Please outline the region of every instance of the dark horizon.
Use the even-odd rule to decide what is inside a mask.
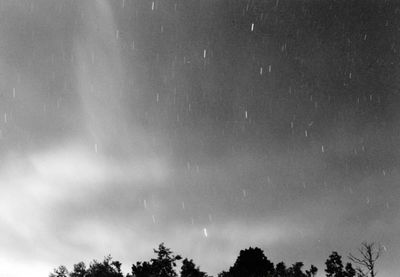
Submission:
[[[400,271],[399,162],[400,117],[399,102],[400,1],[291,1],[165,0],[151,1],[129,0],[114,1],[26,0],[21,1],[3,0],[0,4],[0,214],[0,275],[15,277],[30,272],[33,277],[45,275],[56,265],[96,258],[100,260],[109,253],[126,265],[128,261],[145,260],[153,255],[152,250],[161,240],[178,253],[191,258],[212,276],[233,263],[239,250],[252,246],[261,247],[271,261],[301,262],[321,268],[332,250],[346,256],[364,241],[379,241],[385,248],[379,277],[391,277]]]
[[[311,264],[309,268],[306,268],[304,263],[300,261],[287,265],[283,260],[278,263],[273,263],[265,254],[263,250],[257,247],[251,247],[240,250],[234,263],[224,270],[218,273],[215,277],[316,277],[317,273],[323,271],[324,276],[335,277],[375,277],[378,273],[378,262],[382,258],[382,254],[385,249],[379,244],[375,242],[363,242],[357,250],[356,254],[351,253],[344,261],[341,255],[333,250],[325,262],[325,268],[321,270]],[[202,270],[200,266],[192,259],[187,257],[183,257],[167,247],[164,243],[160,243],[158,247],[153,249],[153,257],[146,261],[141,261],[131,262],[130,271],[124,273],[122,264],[117,260],[113,259],[112,255],[107,255],[101,260],[94,259],[89,264],[82,261],[74,263],[73,267],[68,267],[61,265],[53,269],[49,277],[136,277],[162,276],[167,277],[213,277]]]

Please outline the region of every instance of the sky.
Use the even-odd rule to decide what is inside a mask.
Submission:
[[[202,270],[215,275],[233,264],[240,250],[252,246],[261,248],[274,264],[283,260],[288,266],[300,260],[308,268],[312,263],[319,268],[319,276],[323,276],[325,261],[333,250],[339,252],[347,263],[347,253],[355,253],[363,241],[380,243],[384,251],[378,265],[379,276],[390,277],[400,271],[400,216],[399,211],[400,151],[399,73],[400,67],[400,3],[396,1],[304,1],[157,0],[80,1],[74,0],[0,0],[0,226],[0,276],[46,276],[54,267],[102,258],[109,254],[123,263],[124,272],[128,273],[132,263],[153,258],[153,249],[163,242],[176,253],[192,259]]]

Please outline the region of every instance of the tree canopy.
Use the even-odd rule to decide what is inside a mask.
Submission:
[[[272,276],[274,271],[274,267],[273,263],[269,261],[267,257],[265,256],[263,251],[259,248],[250,248],[249,249],[241,250],[237,259],[235,263],[229,270],[226,274],[226,276],[233,277],[247,276],[256,277],[261,277]]]
[[[345,267],[344,267],[342,262],[341,257],[338,253],[334,251],[329,257],[326,262],[326,267],[325,271],[327,277],[354,277],[356,273],[354,268],[353,268],[351,263],[347,263]]]
[[[94,260],[87,266],[83,261],[73,265],[71,272],[63,265],[56,268],[49,275],[49,277],[179,277],[210,277],[195,264],[192,259],[185,258],[183,261],[181,256],[174,253],[161,242],[157,249],[153,249],[155,257],[147,261],[141,261],[137,262],[131,266],[131,272],[125,275],[122,272],[120,262],[112,259],[110,255],[106,256],[102,262]],[[223,271],[218,274],[218,277],[315,277],[318,271],[317,267],[311,265],[309,269],[304,270],[304,262],[297,262],[288,267],[283,261],[276,264],[276,266],[266,257],[263,250],[257,247],[251,248],[241,250],[235,262],[227,271]],[[373,244],[364,243],[359,250],[361,254],[359,258],[350,254],[349,259],[359,265],[364,265],[365,269],[373,268],[373,271],[365,272],[360,268],[354,269],[352,264],[349,262],[344,265],[342,261],[342,257],[334,250],[326,261],[325,277],[376,277],[377,272],[374,264],[381,254],[380,249]],[[181,265],[179,273],[177,269],[179,263]]]

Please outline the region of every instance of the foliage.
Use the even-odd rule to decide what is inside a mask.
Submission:
[[[273,276],[274,268],[273,263],[269,261],[260,248],[250,248],[249,249],[241,250],[237,259],[235,263],[229,270],[226,274],[226,276],[239,277],[243,276],[256,277],[262,277]]]
[[[284,262],[281,262],[276,265],[274,277],[284,277],[288,276],[288,270]]]
[[[158,250],[154,249],[155,254],[157,254],[157,258],[153,258],[148,262],[137,262],[136,265],[132,265],[132,276],[139,277],[176,277],[177,275],[175,269],[176,265],[176,261],[180,260],[182,258],[178,255],[173,255],[171,250],[165,246],[162,242],[157,249]]]
[[[288,276],[293,277],[307,277],[307,275],[302,271],[302,267],[305,265],[301,262],[297,262],[291,266],[288,270],[287,272]]]
[[[327,277],[354,277],[355,275],[355,271],[350,263],[347,263],[345,268],[344,269],[343,264],[341,258],[341,257],[338,253],[334,251],[329,257],[326,262],[326,267],[325,271]]]
[[[95,260],[91,263],[89,267],[84,276],[87,277],[124,277],[121,271],[121,263],[118,261],[112,261],[112,256],[108,256],[104,258],[103,262],[99,262]]]
[[[275,265],[264,255],[264,251],[257,247],[241,250],[233,266],[230,267],[228,271],[223,271],[218,274],[218,277],[315,277],[317,273],[318,269],[312,264],[308,270],[303,271],[304,264],[301,262],[296,262],[288,268],[283,261]],[[333,252],[325,262],[326,267],[325,272],[327,277],[376,277],[376,261],[380,258],[382,249],[373,243],[363,243],[359,251],[359,257],[350,254],[349,259],[361,267],[354,269],[350,262],[343,266],[342,258],[337,252]],[[177,262],[182,259],[180,255],[176,255],[161,242],[157,249],[153,249],[156,256],[148,261],[138,262],[132,265],[131,273],[126,275],[126,277],[178,277],[176,270]],[[124,277],[121,268],[121,263],[118,261],[113,261],[110,255],[101,262],[94,260],[90,263],[88,268],[83,262],[76,263],[70,273],[64,265],[55,268],[49,277]],[[201,271],[199,267],[190,259],[185,258],[182,263],[179,277],[210,277],[205,272]]]
[[[73,267],[73,271],[71,272],[69,276],[72,277],[85,277],[86,272],[87,272],[85,263],[83,262],[79,262],[79,263],[74,265]]]
[[[58,268],[54,269],[52,273],[49,274],[49,277],[67,277],[68,275],[68,271],[66,267],[62,265],[61,264]]]
[[[182,262],[182,264],[180,276],[183,277],[207,277],[207,274],[204,272],[200,271],[199,267],[196,267],[196,266],[192,260],[189,260],[185,258]]]

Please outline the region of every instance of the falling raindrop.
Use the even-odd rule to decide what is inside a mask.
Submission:
[[[207,238],[208,236],[207,229],[205,228],[203,228],[203,232],[205,237]]]
[[[252,23],[251,26],[251,31],[254,31],[254,23]]]

